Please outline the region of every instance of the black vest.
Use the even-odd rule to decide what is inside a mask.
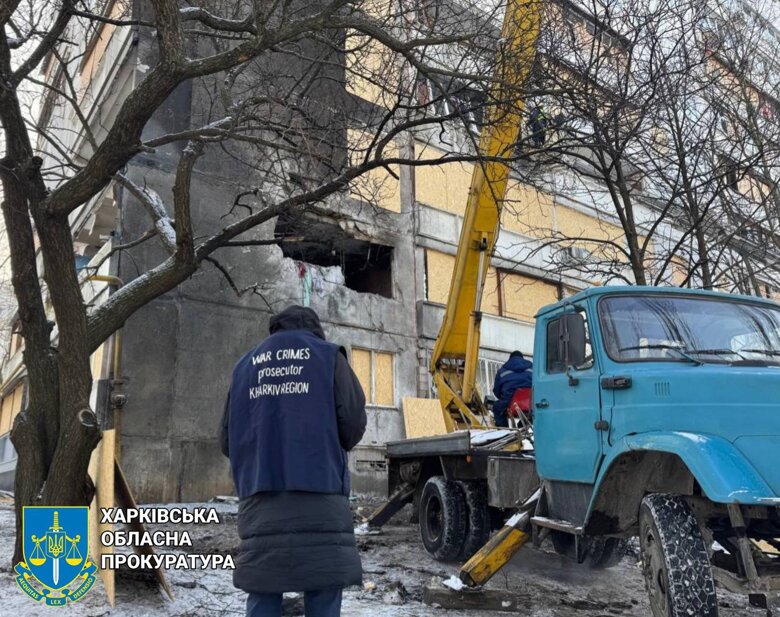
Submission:
[[[300,491],[349,495],[349,476],[346,453],[339,442],[334,393],[334,369],[338,347],[305,330],[290,330],[275,333],[239,360],[234,370],[230,392],[229,451],[233,477],[240,499],[263,491]]]

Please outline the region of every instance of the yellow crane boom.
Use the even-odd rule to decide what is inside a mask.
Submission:
[[[479,160],[474,167],[444,319],[432,353],[430,368],[438,393],[448,431],[483,426],[480,417],[486,417],[486,409],[476,386],[477,367],[480,342],[481,304],[486,276],[497,238],[510,170],[509,161],[513,155],[522,120],[523,100],[520,92],[532,68],[540,28],[542,0],[508,0],[497,56],[495,78],[488,94],[489,112],[479,140]]]

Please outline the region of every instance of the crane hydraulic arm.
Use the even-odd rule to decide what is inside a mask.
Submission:
[[[480,344],[481,304],[486,276],[497,238],[510,169],[509,165],[521,126],[523,103],[521,89],[532,68],[540,26],[542,0],[508,0],[496,60],[496,71],[488,96],[489,111],[479,142],[479,160],[474,167],[444,319],[432,353],[430,368],[438,393],[448,431],[482,426],[487,410],[476,386],[477,365]]]

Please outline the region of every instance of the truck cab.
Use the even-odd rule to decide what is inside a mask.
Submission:
[[[621,559],[628,538],[639,536],[643,571],[654,617],[718,617],[716,586],[747,594],[759,607],[777,603],[780,579],[780,306],[768,300],[706,291],[643,287],[606,287],[587,290],[542,309],[536,317],[533,363],[532,426],[505,430],[487,426],[387,444],[390,499],[369,522],[378,526],[411,501],[423,544],[431,555],[445,561],[466,561],[459,576],[468,585],[482,585],[530,538],[539,546],[549,539],[555,551],[593,568],[611,567]]]
[[[668,603],[692,601],[674,597],[661,582],[668,573],[669,552],[682,549],[664,545],[675,525],[690,530],[685,539],[702,561],[695,567],[714,572],[698,592],[714,595],[713,578],[727,588],[757,595],[777,591],[780,560],[777,555],[780,520],[780,306],[767,300],[706,291],[637,287],[606,287],[587,290],[541,310],[537,316],[534,356],[534,440],[537,472],[545,490],[533,521],[548,528],[557,550],[584,560],[591,539],[640,536],[649,590],[655,615],[675,614]]]

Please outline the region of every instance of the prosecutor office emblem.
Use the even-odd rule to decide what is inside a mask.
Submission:
[[[69,601],[78,601],[90,590],[95,581],[96,566],[89,561],[89,507],[52,507],[24,506],[23,511],[23,545],[24,561],[16,565],[16,582],[25,593],[37,602],[44,600],[48,606],[63,606]]]

